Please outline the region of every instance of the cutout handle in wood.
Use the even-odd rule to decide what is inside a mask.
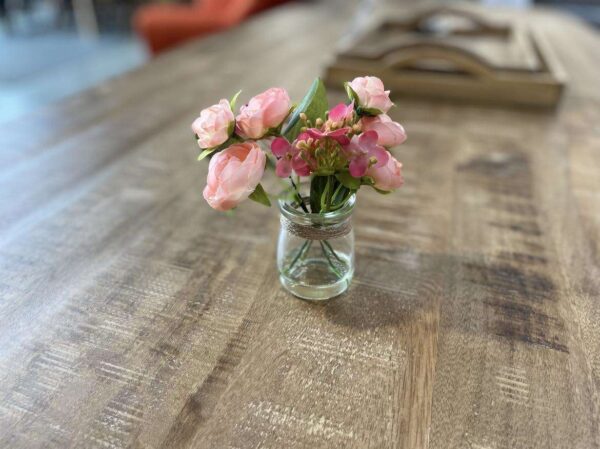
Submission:
[[[413,67],[421,63],[433,63],[437,62],[452,68],[452,72],[467,74],[480,77],[491,76],[493,73],[493,68],[484,60],[480,57],[464,49],[441,43],[414,43],[395,48],[388,49],[381,57],[388,68],[396,70]]]
[[[491,23],[475,12],[462,9],[442,6],[421,11],[406,21],[399,22],[395,21],[389,21],[384,25],[388,28],[397,28],[430,34],[440,33],[444,34],[465,35],[485,35],[508,36],[510,32],[510,27],[502,24],[497,24]],[[444,30],[435,28],[430,25],[435,18],[444,19],[458,19],[463,21],[468,26],[450,28]]]

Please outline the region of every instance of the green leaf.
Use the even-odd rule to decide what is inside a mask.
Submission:
[[[230,107],[233,112],[235,109],[236,103],[238,98],[242,91],[243,90],[240,90],[233,96],[229,103],[230,103]]]
[[[355,102],[354,103],[357,108],[359,104],[359,98],[356,92],[351,87],[349,82],[344,82],[344,87],[350,100]]]
[[[311,180],[310,191],[310,204],[312,213],[319,213],[321,210],[321,197],[327,183],[328,177],[326,176],[318,176],[314,175]]]
[[[268,207],[272,206],[269,198],[267,194],[261,184],[259,183],[256,187],[254,191],[250,194],[248,198],[256,202],[266,206]]]
[[[320,210],[326,212],[328,211],[329,196],[330,188],[330,176],[325,177],[327,180],[324,188],[321,194],[320,201]]]
[[[203,150],[198,157],[197,160],[200,161],[202,160],[217,150],[216,146],[215,148],[211,148]]]
[[[243,90],[239,90],[231,99],[229,102],[230,106],[230,108],[235,115],[235,109],[237,100],[242,91]],[[234,120],[230,122],[228,129],[228,135],[230,138],[233,134],[235,130],[235,124],[236,126],[235,120]]]
[[[361,179],[361,184],[363,185],[367,185],[372,186],[375,184],[375,180],[370,176],[363,176]]]
[[[240,140],[237,136],[233,135],[222,144],[215,147],[209,148],[203,150],[198,157],[198,161],[202,160],[208,156],[215,152],[224,150],[230,146],[235,143],[240,142]]]
[[[376,116],[384,113],[380,110],[375,108],[368,108],[358,107],[356,111],[358,116]]]
[[[361,183],[361,178],[355,178],[348,172],[342,172],[338,174],[337,173],[336,177],[340,183],[346,187],[351,190],[359,190]]]
[[[344,206],[352,194],[356,192],[355,190],[351,190],[343,186],[335,197],[334,199],[334,203],[331,209],[332,210],[336,210]]]
[[[349,189],[338,181],[336,177],[336,181],[338,184],[338,186],[335,191],[332,200],[332,204],[335,206],[341,205],[344,201],[344,200],[348,195],[354,191],[350,189]]]
[[[282,133],[291,143],[298,136],[303,125],[300,119],[300,114],[305,113],[310,121],[314,121],[318,118],[324,118],[328,108],[328,104],[325,86],[319,77],[312,84],[308,92],[293,113],[289,121],[283,129]]]

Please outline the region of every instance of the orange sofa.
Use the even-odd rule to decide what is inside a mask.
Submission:
[[[140,7],[136,12],[133,19],[134,30],[147,42],[148,46],[154,55],[188,40],[211,33],[229,28],[238,24],[250,15],[287,0],[194,0],[193,5],[171,4],[151,4]]]

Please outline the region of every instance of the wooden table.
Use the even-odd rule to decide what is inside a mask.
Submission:
[[[600,447],[600,38],[576,20],[545,12],[531,13],[528,19],[549,39],[570,77],[570,86],[557,112],[496,109],[400,99],[393,115],[405,125],[410,139],[396,153],[405,165],[406,186],[388,197],[361,191],[355,221],[358,260],[355,282],[347,295],[322,305],[292,299],[278,284],[274,260],[278,211],[247,203],[234,218],[211,210],[201,198],[207,164],[195,162],[196,148],[188,126],[201,108],[244,88],[244,99],[270,86],[282,85],[299,99],[327,58],[347,23],[346,1],[288,5],[263,15],[229,34],[211,37],[160,58],[148,66],[0,129],[0,448],[334,448],[587,449]],[[332,93],[331,102],[343,99],[342,93]]]

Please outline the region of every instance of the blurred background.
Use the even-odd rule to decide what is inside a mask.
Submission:
[[[287,0],[166,0],[156,3],[139,0],[0,0],[0,123],[13,119],[31,110],[73,94],[110,78],[126,72],[192,39],[201,39],[208,35],[230,29],[270,8],[276,7]],[[598,28],[600,22],[600,0],[481,0],[486,5],[526,8],[542,5],[567,11],[579,16]],[[366,19],[381,0],[356,0],[356,20]],[[394,0],[404,5],[417,2]]]

